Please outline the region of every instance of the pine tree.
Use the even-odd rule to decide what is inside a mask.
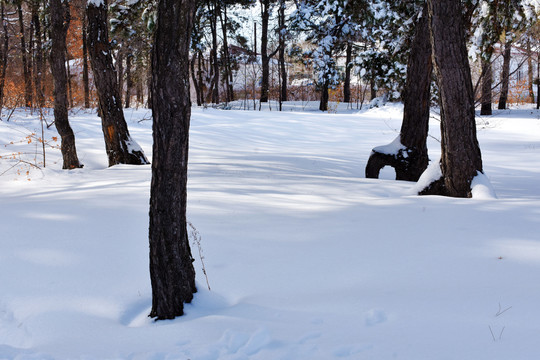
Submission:
[[[307,37],[316,47],[312,50],[308,50],[304,53],[310,58],[317,75],[317,84],[321,94],[319,110],[324,111],[328,110],[329,90],[340,83],[340,75],[336,66],[335,55],[344,49],[350,36],[358,30],[361,12],[357,11],[364,6],[362,1],[354,2],[343,0],[334,1],[330,0],[320,0],[314,1],[305,0],[297,2],[297,8],[291,17],[292,21],[292,28],[305,33]]]
[[[153,115],[153,136],[154,140],[150,208],[150,227],[149,231],[150,251],[150,272],[152,287],[152,309],[149,316],[158,319],[170,319],[183,315],[183,304],[191,301],[196,290],[195,281],[195,273],[187,234],[186,213],[187,198],[186,194],[190,121],[191,109],[189,85],[189,46],[195,7],[195,2],[188,0],[159,0],[155,44],[152,59],[152,87],[154,92],[152,109]]]

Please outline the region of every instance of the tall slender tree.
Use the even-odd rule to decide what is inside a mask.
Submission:
[[[510,47],[518,34],[528,27],[532,26],[538,19],[532,1],[526,0],[505,0],[501,1],[465,2],[467,6],[473,31],[472,42],[472,52],[480,56],[481,71],[481,115],[492,115],[493,59],[496,44],[503,38],[506,46]],[[510,51],[504,54],[501,96],[502,100],[499,104],[499,109],[506,105],[507,92],[505,85],[508,80],[509,71],[505,71],[509,67]]]
[[[83,80],[84,102],[84,108],[90,108],[90,98],[89,75],[88,57],[87,36],[87,21],[85,16],[83,16],[82,23],[82,45],[83,67]]]
[[[190,303],[196,290],[193,262],[187,234],[186,211],[187,199],[186,195],[189,133],[191,110],[189,83],[189,47],[192,23],[195,9],[195,2],[190,0],[159,0],[155,44],[152,57],[153,125],[153,155],[151,188],[149,237],[150,247],[150,273],[152,288],[152,308],[149,316],[158,319],[171,319],[183,314],[183,303]]]
[[[261,12],[261,65],[262,69],[261,86],[260,103],[268,102],[269,98],[270,84],[270,61],[272,57],[277,53],[277,49],[271,54],[268,53],[268,36],[270,13],[270,9],[272,4],[270,0],[259,0],[260,4]]]
[[[124,164],[131,164],[136,165],[149,164],[142,149],[130,136],[123,112],[119,92],[116,74],[113,64],[108,34],[107,0],[88,0],[86,11],[88,26],[88,45],[91,65],[99,101],[99,113],[101,117],[106,149],[109,165]]]
[[[501,90],[499,98],[498,109],[502,110],[506,109],[507,105],[508,96],[509,88],[509,81],[510,67],[511,55],[512,41],[510,40],[505,42],[503,54],[503,64],[501,78]]]
[[[210,62],[211,60],[210,71],[211,83],[207,97],[210,98],[212,103],[217,104],[220,100],[219,90],[220,76],[218,46],[218,36],[217,32],[218,14],[220,11],[220,4],[219,0],[210,0],[206,2],[208,13],[208,17],[211,33],[211,39]]]
[[[45,101],[43,87],[43,64],[44,66],[43,57],[43,51],[42,36],[40,16],[40,12],[41,0],[32,0],[31,5],[32,25],[34,33],[34,37],[33,37],[35,44],[33,47],[34,53],[33,59],[34,65],[34,69],[33,73],[35,93],[36,95],[37,106],[41,108],[45,105]]]
[[[280,90],[280,104],[283,102],[288,100],[287,87],[287,71],[285,58],[286,44],[286,36],[287,32],[285,12],[286,8],[285,0],[279,0],[278,21],[278,39],[279,43],[278,60],[279,65],[281,89]]]
[[[4,102],[4,90],[5,84],[6,74],[8,63],[9,40],[8,27],[8,22],[6,18],[5,7],[4,1],[0,1],[0,21],[2,21],[3,36],[2,39],[3,39],[2,44],[0,48],[0,110],[2,109]]]
[[[21,45],[21,55],[23,71],[25,90],[24,94],[25,104],[26,107],[32,107],[32,92],[31,69],[30,62],[28,56],[27,46],[26,39],[26,35],[22,5],[22,0],[16,1],[18,17],[19,25],[19,34]]]
[[[63,157],[63,169],[71,169],[83,167],[78,160],[75,143],[75,137],[68,119],[68,104],[66,62],[65,52],[66,44],[66,38],[70,20],[70,15],[69,2],[60,0],[50,0],[49,4],[51,20],[51,47],[50,58],[51,70],[54,81],[54,107],[55,125],[61,138],[61,150]]]
[[[534,89],[533,83],[534,79],[533,74],[534,72],[533,63],[532,59],[533,55],[531,47],[531,39],[527,38],[526,44],[527,54],[527,61],[528,67],[527,65],[528,75],[528,90],[529,94],[530,102],[533,103],[535,102]]]
[[[231,60],[229,50],[228,36],[229,20],[227,9],[229,5],[227,1],[223,1],[221,6],[221,10],[219,13],[220,24],[222,31],[223,46],[222,47],[222,55],[223,77],[225,81],[226,97],[226,103],[230,102],[234,100],[233,80],[233,76],[231,66]]]

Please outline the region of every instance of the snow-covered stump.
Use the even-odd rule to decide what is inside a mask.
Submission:
[[[427,166],[429,160],[424,152],[420,152],[412,148],[409,148],[401,144],[399,135],[393,142],[387,145],[373,148],[367,163],[365,171],[366,178],[378,178],[381,170],[386,166],[390,166],[395,169],[396,175],[396,180],[413,181],[417,181]]]

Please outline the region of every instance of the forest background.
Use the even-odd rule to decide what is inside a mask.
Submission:
[[[297,4],[283,0],[236,1],[208,0],[198,2],[192,38],[190,70],[193,102],[200,106],[209,105],[227,107],[230,102],[239,99],[241,109],[260,109],[261,103],[273,101],[277,110],[284,101],[321,101],[320,110],[328,111],[339,102],[349,103],[357,109],[378,96],[385,100],[401,100],[411,42],[421,9],[421,0],[395,3],[382,1],[356,2],[356,6],[347,6],[347,1],[304,1]],[[534,102],[537,90],[540,49],[537,1],[465,1],[467,36],[477,104],[497,103],[504,109],[506,101],[513,103]],[[0,105],[8,109],[23,106],[36,108],[52,107],[54,86],[49,64],[52,42],[50,7],[46,1],[1,1],[0,58]],[[121,103],[125,108],[147,106],[150,102],[151,54],[156,6],[153,2],[140,0],[112,1],[108,7],[108,22],[111,54]],[[68,27],[65,48],[69,108],[97,107],[97,96],[88,57],[86,1],[74,0],[69,2]],[[437,91],[435,86],[432,92],[436,101]]]

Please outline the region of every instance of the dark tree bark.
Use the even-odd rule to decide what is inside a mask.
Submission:
[[[374,148],[371,154],[366,167],[366,178],[378,178],[380,170],[387,165],[393,167],[396,172],[396,180],[417,181],[428,165],[429,160],[428,155],[427,142],[430,106],[430,88],[432,69],[432,50],[429,31],[427,9],[426,5],[416,27],[416,32],[412,45],[407,70],[407,77],[403,96],[404,104],[403,120],[399,138],[401,146],[397,152],[385,151],[385,147]]]
[[[505,48],[503,54],[503,66],[501,78],[501,91],[498,105],[498,109],[503,110],[507,108],[507,105],[509,86],[510,64],[512,43],[511,41],[505,43]]]
[[[529,94],[530,102],[534,104],[535,102],[533,83],[533,72],[532,55],[530,38],[528,38],[527,41],[527,52],[528,56],[527,60],[528,66],[528,90]]]
[[[45,103],[44,97],[44,93],[42,84],[43,72],[43,47],[42,43],[41,22],[39,17],[39,13],[40,1],[36,0],[31,3],[32,22],[34,31],[34,39],[35,43],[34,50],[34,84],[37,101],[37,105],[39,108],[43,108]]]
[[[482,163],[481,154],[476,135],[474,97],[470,70],[465,42],[465,36],[463,24],[461,2],[453,0],[428,0],[430,30],[433,50],[434,68],[440,92],[441,106],[441,160],[440,164],[442,177],[423,190],[420,194],[433,194],[458,197],[471,197],[471,181],[482,169]]]
[[[0,112],[3,107],[4,99],[4,90],[6,74],[8,62],[9,40],[8,27],[8,23],[5,17],[5,6],[3,0],[0,3],[0,13],[3,29],[3,45],[1,49],[0,58]]]
[[[210,88],[211,96],[211,102],[215,104],[219,104],[219,70],[218,47],[217,22],[219,9],[219,3],[214,0],[208,2],[208,8],[210,12],[210,24],[212,40],[212,47],[210,52],[210,56],[212,64],[210,65],[212,79]],[[212,3],[213,7],[210,7],[210,3]]]
[[[125,108],[130,108],[131,92],[132,92],[133,84],[132,71],[131,73],[132,65],[133,55],[129,54],[126,57],[126,83],[125,104]]]
[[[69,100],[69,104],[70,108],[73,108],[73,96],[72,85],[71,72],[69,62],[69,53],[66,46],[65,50],[66,52],[66,68],[67,72],[68,88]]]
[[[17,8],[19,24],[19,30],[21,45],[21,56],[23,68],[23,74],[25,86],[25,107],[32,107],[32,86],[30,65],[28,59],[26,45],[25,29],[24,24],[22,5],[22,1],[17,1]]]
[[[83,77],[84,99],[84,107],[88,109],[90,106],[90,101],[89,78],[88,60],[87,37],[87,22],[86,18],[83,18],[82,23],[82,31],[83,37],[82,41],[83,49],[82,47],[83,55]]]
[[[147,78],[146,76],[147,88],[148,95],[147,100],[147,108],[152,109],[153,100],[152,79],[152,71],[151,67],[149,67],[146,72]],[[148,57],[148,62],[151,62],[151,55],[153,51],[153,45],[152,48]]]
[[[197,59],[197,52],[194,52],[190,62],[190,71],[193,83],[195,88],[196,94],[196,98],[197,106],[202,106],[203,101],[202,100],[202,93],[201,88],[199,84],[195,70],[195,63]]]
[[[351,90],[350,86],[351,82],[351,71],[352,67],[351,63],[352,59],[352,54],[353,46],[352,42],[348,41],[346,47],[346,67],[344,83],[344,100],[342,100],[346,103],[350,103],[351,101]]]
[[[285,39],[285,10],[286,6],[285,4],[285,0],[280,0],[280,7],[278,13],[279,37],[279,47],[278,58],[280,71],[281,81],[280,98],[280,102],[284,102],[288,100],[287,87],[287,74],[285,58],[285,50],[286,46]]]
[[[153,70],[152,87],[155,95],[153,99],[153,154],[150,211],[150,227],[149,231],[150,251],[150,272],[152,287],[152,309],[149,316],[158,319],[171,319],[183,314],[183,304],[191,302],[196,289],[195,284],[195,272],[187,233],[186,214],[186,193],[188,158],[189,128],[191,111],[189,84],[189,45],[195,2],[190,0],[159,0],[158,16],[152,61]]]
[[[491,55],[485,59],[482,57],[481,61],[482,67],[481,79],[482,83],[481,88],[481,115],[492,115],[492,85],[493,79],[492,72]]]
[[[200,90],[200,94],[201,98],[200,100],[201,104],[205,104],[204,93],[206,88],[203,76],[203,70],[205,62],[204,63],[203,54],[199,49],[197,58],[198,64],[197,77]]]
[[[226,103],[230,102],[234,100],[234,94],[232,82],[233,82],[228,42],[228,32],[227,30],[228,26],[227,5],[224,1],[223,6],[223,11],[220,11],[219,14],[222,32],[223,42],[223,57],[224,61],[223,65],[225,82],[226,88]]]
[[[370,80],[370,100],[372,100],[376,98],[377,96],[377,90],[375,81],[374,76],[375,76],[374,72],[373,68],[371,72],[372,76]]]
[[[120,99],[116,75],[113,65],[110,46],[108,38],[107,1],[105,0],[99,5],[89,1],[86,9],[88,24],[88,43],[90,60],[99,101],[99,108],[109,165],[124,164],[142,165],[148,163],[143,151],[131,137],[125,120]]]
[[[260,103],[268,102],[269,90],[269,63],[270,59],[268,55],[267,49],[268,45],[268,34],[269,14],[270,0],[260,0],[261,12],[261,57],[262,69],[261,88]]]
[[[68,120],[68,108],[66,62],[65,54],[67,32],[70,20],[69,5],[61,0],[50,0],[51,38],[52,42],[51,47],[50,59],[51,69],[54,81],[54,107],[55,125],[61,138],[61,150],[63,158],[63,169],[68,169],[81,168],[77,155],[75,143],[75,137]]]
[[[144,96],[143,95],[143,84],[140,78],[139,79],[137,82],[136,89],[136,93],[137,103],[142,105]]]
[[[118,100],[121,105],[122,103],[122,98],[124,86],[124,49],[122,48],[121,47],[117,54],[116,65],[117,70],[118,88],[118,92],[119,96]]]
[[[325,79],[323,83],[321,85],[321,96],[319,108],[320,111],[328,111],[329,93],[329,80]]]

